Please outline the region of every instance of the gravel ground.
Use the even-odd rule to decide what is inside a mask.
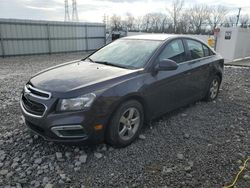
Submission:
[[[250,155],[250,117],[250,68],[226,67],[224,81],[218,100],[209,103],[201,102],[196,103],[168,114],[154,121],[143,129],[142,134],[132,145],[122,149],[114,149],[104,144],[97,146],[63,145],[45,141],[39,137],[30,135],[22,120],[19,105],[19,97],[22,87],[31,75],[47,67],[71,60],[81,58],[85,54],[62,54],[58,55],[46,56],[19,57],[0,59],[0,103],[0,187],[109,187],[166,187],[170,188],[191,187],[201,187],[210,188],[221,187],[231,182],[245,158]],[[236,187],[250,187],[250,164],[248,169],[239,180]]]

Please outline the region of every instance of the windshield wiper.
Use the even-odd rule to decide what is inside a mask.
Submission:
[[[91,62],[95,63],[102,64],[106,65],[111,66],[122,68],[129,69],[129,67],[117,64],[112,63],[105,61],[95,61],[89,57],[88,57],[84,60],[89,60]]]
[[[96,62],[89,57],[88,57],[84,60],[89,60],[89,61],[94,63]]]
[[[126,66],[121,65],[108,62],[104,61],[94,61],[95,63],[102,64],[106,65],[111,66],[122,68],[128,69],[128,67]]]

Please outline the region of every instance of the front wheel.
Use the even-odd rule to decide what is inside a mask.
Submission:
[[[218,95],[220,86],[221,80],[219,76],[214,76],[209,85],[209,88],[206,95],[205,100],[208,101],[212,101],[216,99]]]
[[[117,109],[115,113],[112,117],[106,133],[106,141],[111,145],[117,147],[124,147],[132,143],[138,135],[141,128],[143,124],[144,118],[143,108],[141,104],[137,101],[133,100],[131,100],[124,103]]]

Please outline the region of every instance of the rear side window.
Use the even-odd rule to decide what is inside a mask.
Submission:
[[[191,59],[196,59],[204,57],[203,44],[197,41],[188,39],[186,40],[187,42],[188,49],[190,53]]]
[[[177,40],[171,41],[170,43],[166,45],[166,46],[159,56],[159,61],[160,61],[164,59],[170,59],[176,62],[177,63],[185,62],[186,58],[184,47],[182,42],[183,41],[179,39]]]

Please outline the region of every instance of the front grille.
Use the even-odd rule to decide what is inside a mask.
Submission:
[[[46,109],[44,105],[39,103],[26,98],[25,96],[22,96],[22,101],[24,109],[29,113],[36,115],[41,116],[43,115]]]

